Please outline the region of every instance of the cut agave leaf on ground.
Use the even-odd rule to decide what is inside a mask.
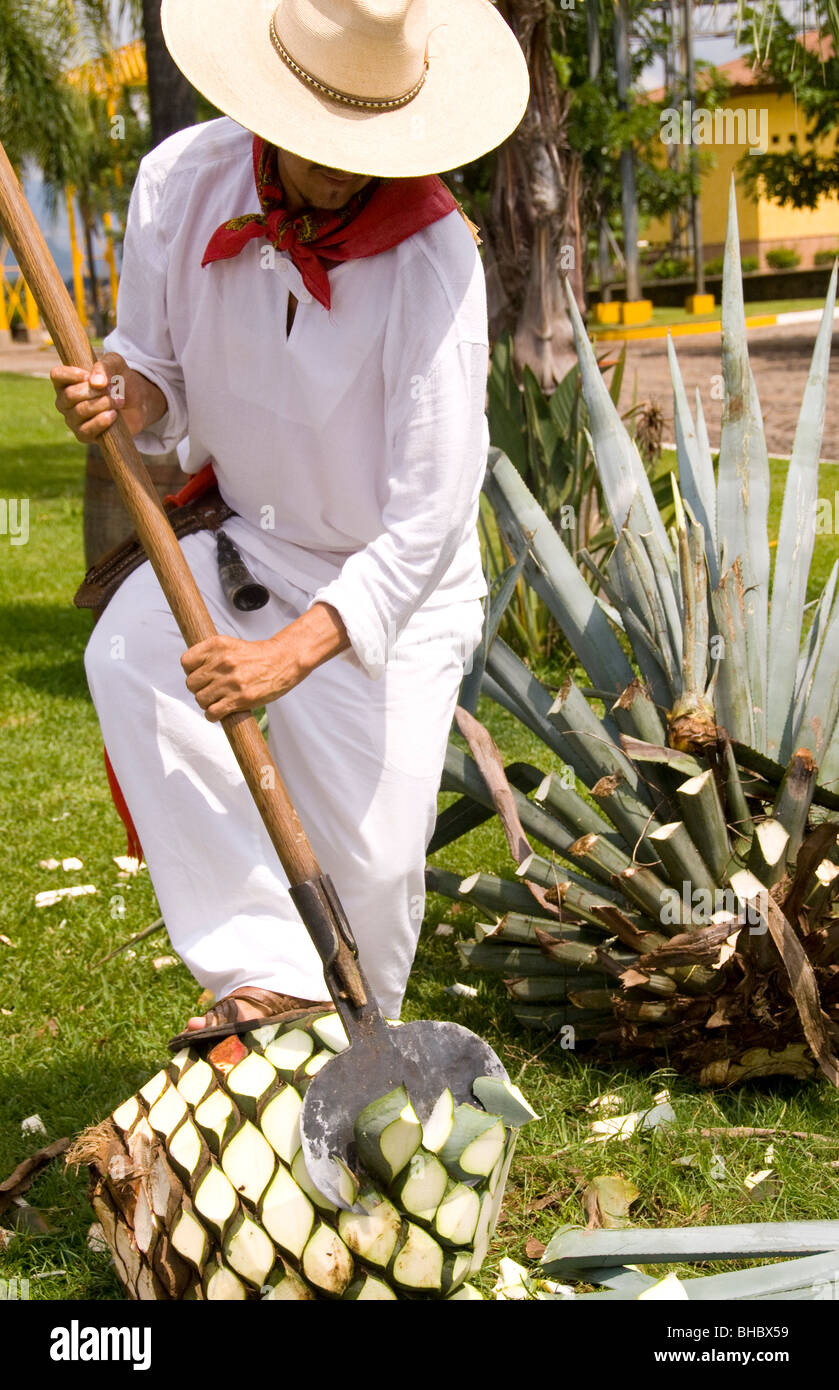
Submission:
[[[612,553],[594,564],[595,593],[518,469],[498,450],[490,451],[484,490],[510,554],[525,556],[515,593],[543,601],[570,646],[570,663],[585,674],[550,689],[498,635],[483,651],[481,691],[545,744],[544,766],[534,757],[536,798],[506,784],[502,758],[478,756],[489,743],[474,717],[462,723],[474,758],[450,744],[444,786],[459,793],[463,834],[492,806],[499,809],[512,850],[508,886],[464,861],[461,875],[430,870],[430,887],[490,910],[531,915],[532,936],[502,922],[473,942],[457,942],[468,968],[510,978],[516,1020],[558,1034],[564,1046],[592,1046],[596,1057],[610,1062],[616,1056],[687,1072],[703,1086],[723,1086],[774,1074],[839,1083],[839,1006],[833,981],[839,962],[839,875],[822,865],[839,865],[839,610],[835,566],[809,612],[819,465],[836,285],[835,270],[816,342],[786,481],[778,546],[769,548],[768,464],[759,403],[748,358],[733,198],[725,258],[722,322],[723,427],[716,480],[700,407],[694,420],[671,347],[678,467],[673,483],[675,525],[665,530],[633,447],[598,370],[575,306],[571,304],[596,470],[616,534]],[[556,963],[538,933],[555,931],[559,917],[570,933],[559,954],[581,943],[571,932],[602,928],[595,955],[609,986],[595,1005],[594,984],[547,994]],[[728,929],[712,947],[702,932],[728,922]],[[524,854],[524,836],[540,840],[539,852]],[[558,757],[574,777],[552,776]],[[827,840],[814,855],[812,837],[823,830]]]
[[[89,1166],[91,1201],[120,1280],[130,1297],[146,1299],[391,1301],[398,1298],[480,1301],[482,1296],[469,1281],[479,1272],[497,1221],[518,1130],[491,1110],[496,1099],[519,1118],[533,1113],[518,1091],[484,1090],[484,1107],[454,1104],[450,1091],[443,1093],[423,1131],[403,1087],[381,1098],[359,1115],[358,1133],[370,1166],[344,1167],[342,1177],[355,1210],[338,1210],[313,1184],[302,1158],[299,1119],[307,1065],[347,1047],[333,1014],[314,1009],[309,1016],[253,1030],[242,1039],[227,1039],[203,1056],[187,1047],[115,1110],[111,1119],[78,1137],[68,1161]]]
[[[629,1225],[629,1209],[640,1195],[639,1190],[630,1182],[619,1175],[601,1175],[593,1179],[583,1194],[583,1205],[589,1220],[589,1228],[620,1229]]]

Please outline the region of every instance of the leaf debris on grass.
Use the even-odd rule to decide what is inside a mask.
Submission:
[[[38,1173],[71,1146],[69,1137],[63,1137],[24,1159],[4,1181],[0,1183],[0,1216],[31,1186]]]
[[[72,898],[97,894],[98,890],[95,885],[87,884],[51,890],[45,890],[35,894],[35,907],[41,907],[51,906],[66,898]]]

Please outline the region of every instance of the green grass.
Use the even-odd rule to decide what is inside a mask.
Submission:
[[[808,582],[807,597],[809,603],[819,596],[839,555],[839,462],[822,462],[820,466],[818,494],[819,498],[829,503],[832,520],[832,530],[827,529],[816,535]],[[768,518],[768,528],[770,536],[770,551],[773,567],[782,510],[784,491],[789,464],[787,459],[770,458],[770,494]],[[661,457],[661,469],[675,470],[677,462],[676,448],[664,448]],[[718,454],[714,451],[715,463]]]
[[[107,793],[97,721],[86,688],[81,660],[91,621],[70,603],[83,569],[81,534],[83,451],[64,435],[47,383],[0,376],[0,497],[30,498],[30,542],[14,548],[0,535],[0,841],[3,857],[0,932],[15,944],[0,949],[0,1180],[45,1140],[21,1135],[21,1120],[39,1113],[51,1140],[76,1133],[102,1118],[157,1070],[166,1055],[166,1039],[181,1027],[200,990],[183,966],[156,972],[151,961],[170,950],[165,933],[137,945],[133,960],[123,954],[101,968],[95,964],[112,946],[152,921],[158,912],[147,874],[121,882],[112,856],[124,853],[124,835]],[[764,1165],[765,1141],[705,1140],[684,1133],[691,1127],[742,1125],[773,1126],[831,1135],[836,1132],[839,1096],[826,1085],[776,1082],[712,1096],[677,1078],[595,1066],[583,1056],[517,1030],[502,987],[476,975],[477,1000],[452,1000],[444,988],[462,976],[455,948],[456,934],[468,934],[477,913],[431,894],[405,1017],[453,1017],[488,1038],[543,1118],[523,1131],[496,1243],[481,1282],[490,1289],[501,1253],[526,1263],[525,1244],[531,1236],[547,1241],[558,1225],[583,1221],[581,1193],[598,1173],[623,1173],[642,1193],[631,1214],[641,1224],[839,1217],[839,1171],[828,1166],[839,1144],[778,1139],[775,1162],[782,1183],[777,1198],[756,1208],[742,1187],[745,1174]],[[0,1277],[30,1277],[33,1298],[118,1300],[122,1295],[106,1256],[88,1250],[85,1239],[93,1217],[86,1200],[85,1177],[66,1172],[59,1160],[37,1178],[27,1197],[51,1225],[49,1234],[17,1234],[0,1258]],[[606,1091],[620,1093],[627,1110],[646,1103],[662,1085],[669,1085],[679,1124],[671,1131],[601,1147],[588,1144],[587,1102]],[[477,868],[509,873],[510,860],[497,822],[490,822],[436,856],[436,862],[464,874]],[[503,711],[482,701],[480,709],[507,759],[526,758],[546,764],[542,747]],[[74,882],[96,884],[98,895],[39,909],[33,906],[37,891]],[[39,869],[40,859],[82,858],[84,869],[74,874]],[[708,1175],[714,1149],[725,1155],[728,1176],[718,1183]],[[674,1167],[674,1158],[696,1153],[698,1167]],[[442,920],[455,926],[455,937],[434,934]]]
[[[683,307],[671,306],[654,306],[651,316],[641,324],[632,326],[637,328],[652,325],[670,325],[674,324],[712,322],[720,319],[720,304],[718,298],[714,310],[707,314],[688,314]],[[824,301],[820,299],[802,299],[760,301],[750,302],[745,305],[745,314],[747,318],[816,309],[820,311],[824,308]],[[589,326],[594,332],[616,327],[614,325],[601,325],[594,323],[593,312]]]

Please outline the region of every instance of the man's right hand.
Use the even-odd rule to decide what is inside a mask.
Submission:
[[[56,394],[56,407],[64,417],[68,428],[80,442],[89,443],[97,438],[121,415],[133,436],[164,416],[168,408],[165,396],[153,383],[129,367],[119,354],[108,353],[90,369],[62,366],[53,368],[50,375]]]

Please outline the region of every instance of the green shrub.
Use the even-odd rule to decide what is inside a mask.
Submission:
[[[793,247],[775,247],[766,253],[767,264],[774,269],[779,270],[795,268],[800,264],[801,258],[799,254]]]
[[[673,279],[680,278],[686,275],[688,271],[688,263],[685,259],[666,256],[659,260],[651,267],[653,276],[658,279]]]
[[[711,259],[705,263],[705,273],[712,276],[721,275],[723,271],[724,261],[724,257],[721,255]],[[759,258],[755,256],[745,256],[741,258],[741,268],[744,273],[753,272],[759,270]]]
[[[814,265],[831,265],[836,257],[839,256],[839,248],[834,249],[824,248],[815,252],[813,259]]]

